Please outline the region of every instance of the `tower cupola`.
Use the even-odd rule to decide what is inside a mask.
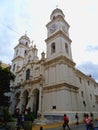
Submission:
[[[30,42],[30,41],[29,37],[25,34],[26,35],[21,36],[19,40],[19,44],[23,44],[27,46],[29,46]]]
[[[60,9],[56,8],[55,11],[54,9],[50,16],[51,21],[52,20],[56,18],[54,17],[61,16],[64,18],[66,16],[62,13],[64,12]]]

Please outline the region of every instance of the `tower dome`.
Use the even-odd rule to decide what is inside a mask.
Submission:
[[[62,10],[58,8],[57,8],[54,10],[53,11],[50,16],[51,21],[52,20],[59,15],[63,17],[64,19],[65,16]]]
[[[21,39],[25,39],[30,41],[29,37],[25,34],[26,35],[21,36],[19,40]]]
[[[30,41],[29,37],[25,34],[26,35],[21,36],[19,40],[19,44],[23,44],[29,46],[30,42]]]

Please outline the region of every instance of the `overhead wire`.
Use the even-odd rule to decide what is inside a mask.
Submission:
[[[17,35],[22,36],[22,34],[17,31],[12,27],[10,26],[12,25],[2,23],[1,21],[0,23],[1,25],[12,31],[16,33]],[[44,53],[44,50],[42,46],[40,46],[42,52],[43,51]],[[31,27],[31,25],[27,24],[30,29]]]
[[[5,23],[0,23],[2,25],[12,31],[18,34],[18,35],[22,35],[14,29],[9,25],[3,24]]]

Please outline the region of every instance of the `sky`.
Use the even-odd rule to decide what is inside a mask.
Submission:
[[[35,0],[37,1],[31,0],[0,0],[0,61],[5,62],[3,63],[11,64],[13,57],[14,52],[14,48],[18,43],[19,38],[26,33],[30,39],[35,44],[39,51],[38,52],[38,56],[40,57],[42,51],[46,52],[46,45],[45,40],[47,37],[47,32],[46,25],[50,20],[50,16],[53,10],[58,7],[62,10],[65,15],[65,20],[69,23],[70,27],[69,34],[72,41],[71,46],[73,59],[76,64],[76,67],[84,73],[88,75],[92,75],[93,78],[97,81],[98,81],[98,33],[98,9],[97,4],[98,6],[98,0]]]

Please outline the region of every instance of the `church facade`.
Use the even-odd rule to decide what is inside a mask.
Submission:
[[[72,53],[71,48],[72,40],[70,39],[69,32],[69,25],[65,19],[64,13],[61,9],[55,8],[57,9],[53,10],[50,16],[50,20],[48,24],[46,25],[47,29],[47,37],[45,41],[46,43],[46,54],[42,51],[40,60],[37,54],[38,52],[36,45],[30,45],[30,40],[28,36],[26,35],[20,37],[18,45],[14,48],[14,57],[13,57],[11,70],[15,75],[15,80],[11,82],[10,86],[11,90],[11,94],[10,111],[14,112],[15,109],[19,109],[20,112],[22,112],[26,109],[31,108],[31,110],[36,116],[40,114],[49,119],[52,119],[61,120],[64,113],[67,113],[71,121],[73,121],[76,113],[78,113],[80,121],[81,120],[83,120],[84,113],[93,113],[94,117],[97,118],[98,114],[98,83],[90,76],[86,75],[76,68],[75,65],[76,65],[72,58]]]

